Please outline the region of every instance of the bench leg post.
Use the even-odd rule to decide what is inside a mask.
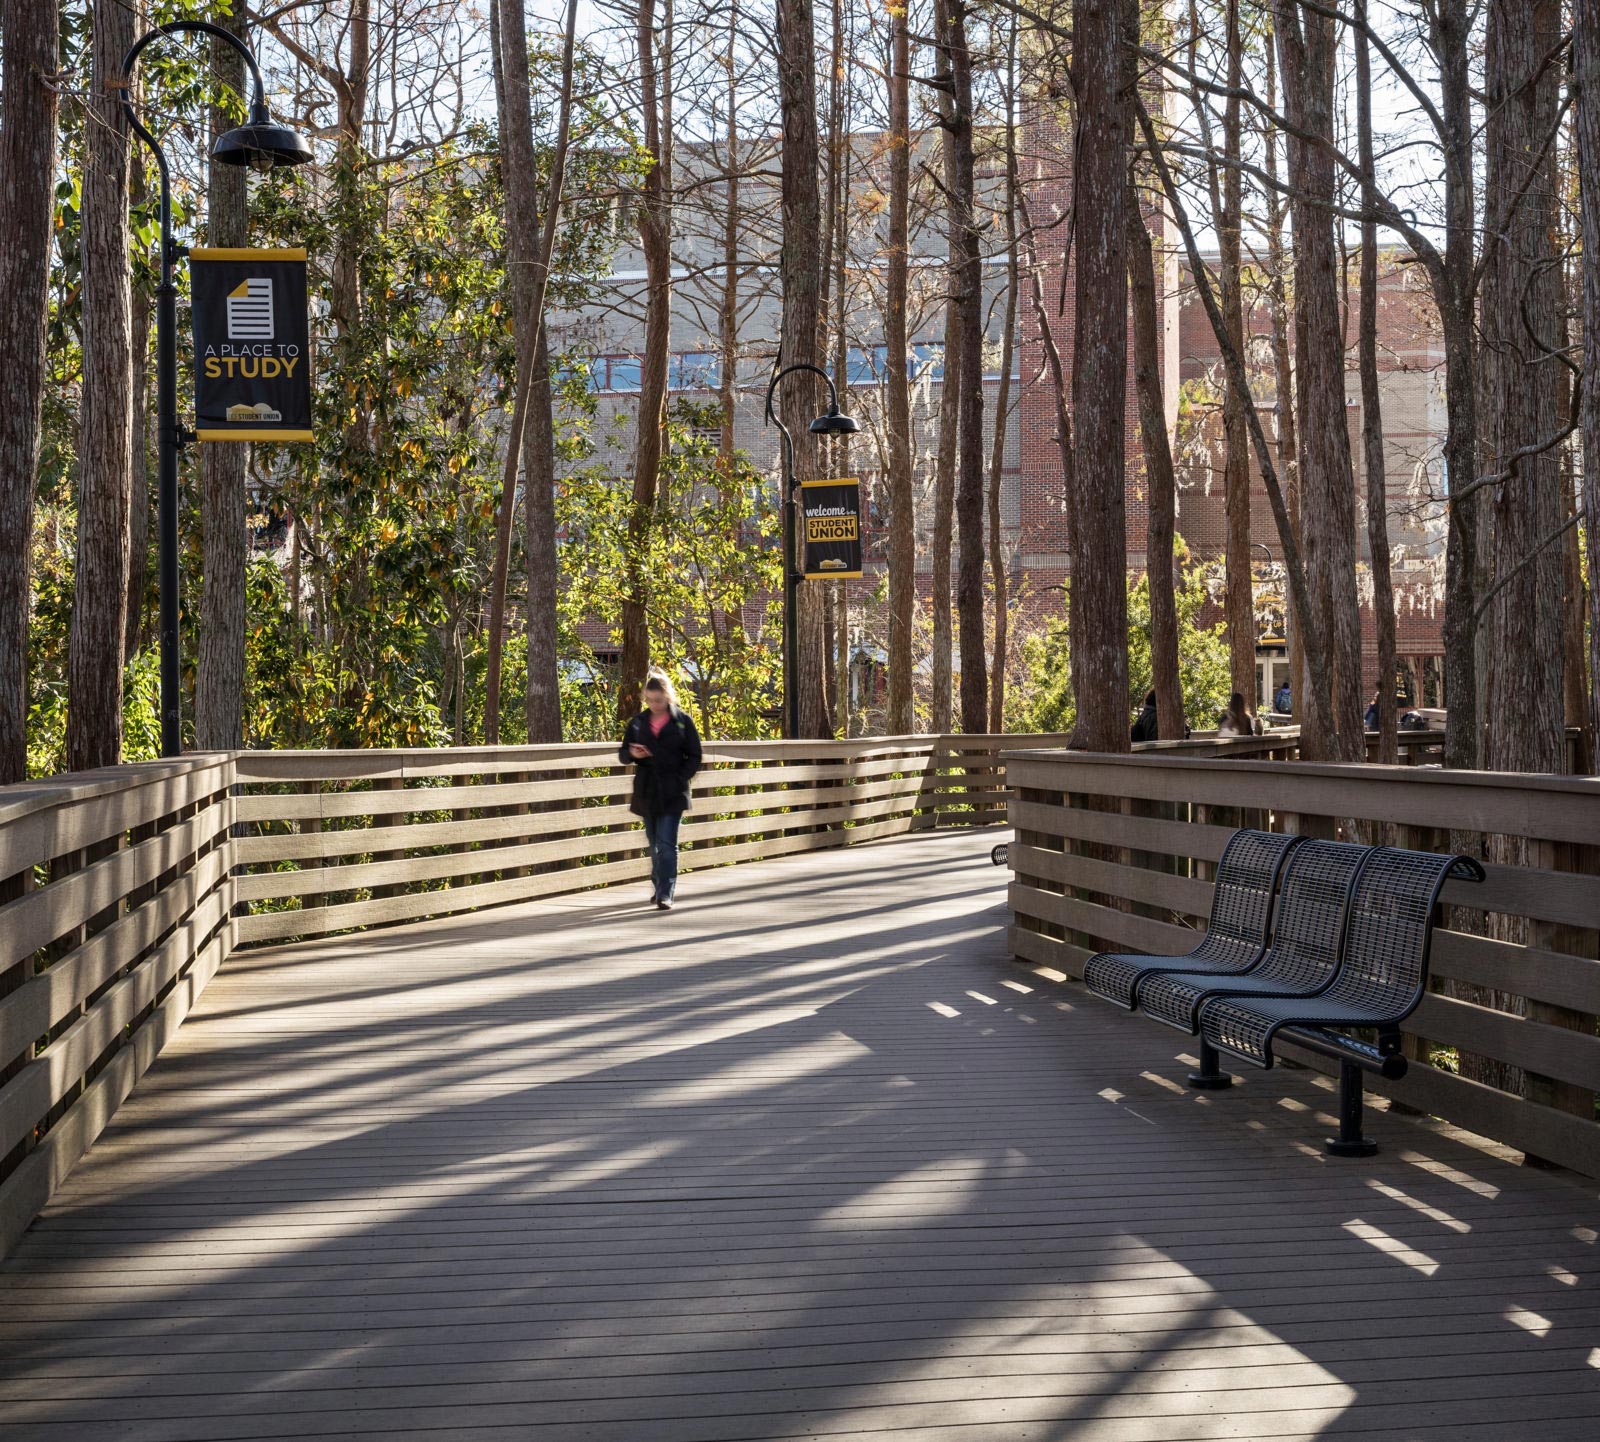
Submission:
[[[1360,1068],[1350,1061],[1340,1061],[1339,1119],[1338,1136],[1327,1139],[1326,1148],[1331,1155],[1350,1157],[1369,1157],[1378,1151],[1377,1145],[1363,1136],[1363,1081]]]
[[[1188,1082],[1190,1087],[1202,1090],[1219,1090],[1229,1088],[1233,1082],[1233,1077],[1221,1069],[1219,1055],[1216,1049],[1202,1038],[1199,1047],[1199,1069],[1189,1075]]]

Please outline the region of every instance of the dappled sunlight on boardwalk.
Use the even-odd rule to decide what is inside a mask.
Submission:
[[[1377,1112],[1369,1122],[1384,1151],[1371,1161],[1336,1162],[1317,1148],[1334,1097],[1308,1073],[1254,1074],[1226,1095],[1187,1092],[1184,1040],[1006,959],[1003,875],[988,864],[989,834],[938,833],[864,848],[691,875],[672,915],[645,907],[643,884],[432,923],[238,955],[0,1274],[0,1439],[547,1438],[576,1442],[727,1442],[748,1438],[923,1436],[954,1442],[1158,1442],[1222,1437],[1507,1437],[1536,1424],[1541,1439],[1593,1439],[1600,1410],[1600,1205],[1595,1184],[1523,1169],[1430,1125]]]

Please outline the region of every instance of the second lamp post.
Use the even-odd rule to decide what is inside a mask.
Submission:
[[[779,382],[789,375],[802,372],[818,375],[828,384],[829,409],[810,423],[809,432],[816,435],[845,435],[857,433],[860,427],[853,417],[840,413],[834,380],[825,370],[809,363],[796,363],[774,371],[766,393],[765,422],[779,426],[783,444],[782,542],[784,573],[784,737],[791,740],[799,737],[799,709],[797,611],[797,585],[803,577],[801,560],[797,553],[797,485],[794,469],[794,450],[792,434],[773,408],[774,395]]]

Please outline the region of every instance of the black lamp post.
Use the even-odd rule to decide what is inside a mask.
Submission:
[[[796,683],[797,661],[797,588],[802,572],[796,553],[796,509],[798,504],[792,435],[774,410],[773,401],[777,384],[787,376],[801,371],[818,375],[828,384],[829,404],[827,412],[810,423],[809,432],[818,435],[844,435],[857,433],[860,427],[853,417],[840,413],[834,380],[824,369],[806,362],[774,370],[766,395],[765,422],[777,425],[782,435],[784,488],[783,505],[784,617],[784,734],[787,739],[797,739],[799,730],[798,687]]]
[[[156,138],[140,123],[132,102],[131,85],[134,66],[145,47],[158,37],[182,33],[206,34],[229,44],[242,55],[253,79],[249,122],[220,136],[211,153],[215,161],[265,172],[277,167],[303,164],[313,158],[309,144],[295,131],[274,123],[265,104],[263,78],[252,52],[238,36],[219,26],[204,21],[175,21],[152,29],[135,42],[124,59],[119,90],[129,125],[154,155],[159,175],[160,283],[156,292],[157,354],[158,509],[161,746],[163,756],[178,756],[182,751],[179,652],[178,471],[181,448],[192,436],[180,426],[177,415],[175,261],[188,252],[173,243],[171,232],[171,194],[168,162]]]

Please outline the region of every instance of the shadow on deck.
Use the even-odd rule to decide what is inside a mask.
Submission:
[[[1308,1072],[1253,1073],[1222,1097],[1185,1092],[1183,1039],[1041,977],[1006,957],[1004,874],[988,864],[988,833],[946,833],[693,875],[671,916],[646,908],[643,883],[445,921],[233,955],[193,1015],[0,1272],[0,1439],[550,1438],[568,1442],[690,1442],[890,1434],[958,1442],[1159,1442],[1231,1436],[1594,1439],[1600,1411],[1600,1208],[1594,1183],[1527,1169],[1436,1125],[1374,1113],[1377,1159],[1341,1163],[1319,1152],[1330,1092]]]

